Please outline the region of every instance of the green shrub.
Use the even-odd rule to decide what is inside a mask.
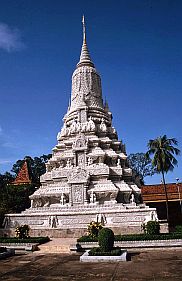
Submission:
[[[83,236],[79,238],[78,237],[77,242],[98,242],[98,237],[87,236]]]
[[[182,234],[178,233],[166,233],[164,234],[153,235],[145,234],[138,234],[120,235],[116,235],[115,237],[115,241],[142,241],[159,240],[163,240],[178,239],[182,239]]]
[[[31,237],[22,239],[14,237],[0,237],[0,243],[31,243],[42,244],[47,242],[51,240],[50,239],[49,237]]]
[[[98,235],[99,231],[103,228],[102,224],[94,221],[92,221],[88,226],[88,232],[89,236],[94,237],[92,238],[98,237]]]
[[[23,226],[18,226],[15,231],[15,233],[16,237],[21,239],[28,238],[29,236],[29,231],[30,229],[28,225],[21,225]]]
[[[117,247],[112,249],[112,250],[107,252],[103,252],[100,247],[95,247],[93,248],[88,252],[89,256],[117,256],[121,255],[121,249]]]
[[[155,235],[141,234],[137,234],[119,235],[115,235],[114,241],[139,241],[156,240],[163,240],[178,239],[182,239],[182,233],[178,232],[173,232],[175,233],[168,233]],[[97,242],[98,240],[98,238],[93,238],[89,236],[83,236],[78,239],[77,238],[77,242]]]
[[[175,232],[177,233],[181,233],[182,235],[182,225],[177,225],[175,228]]]
[[[145,222],[142,226],[142,230],[143,229],[145,234],[152,235],[159,234],[160,232],[160,225],[158,221],[148,221],[145,225]]]
[[[114,234],[112,230],[108,228],[103,228],[99,231],[98,238],[99,245],[101,249],[101,251],[106,252],[108,252],[112,250],[114,245]]]

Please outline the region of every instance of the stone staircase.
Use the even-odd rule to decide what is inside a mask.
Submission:
[[[76,238],[51,238],[51,241],[48,242],[44,244],[38,246],[39,251],[36,251],[37,254],[50,253],[70,253],[70,245],[75,244],[76,244]]]

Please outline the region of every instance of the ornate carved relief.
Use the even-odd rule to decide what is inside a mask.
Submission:
[[[84,134],[80,134],[73,143],[72,148],[75,150],[80,150],[87,149],[88,141],[88,140],[85,136]]]
[[[83,205],[84,201],[84,185],[82,184],[80,185],[74,184],[73,183],[71,188],[72,190],[72,203],[75,204],[80,204],[82,203]]]
[[[69,175],[68,178],[68,182],[71,183],[87,183],[89,179],[89,177],[90,177],[88,172],[86,170],[79,167],[77,167],[75,171],[74,169]]]
[[[77,151],[76,154],[76,165],[80,167],[85,167],[85,154],[86,153]]]
[[[100,125],[100,131],[105,132],[107,132],[107,127],[105,123],[103,117]]]

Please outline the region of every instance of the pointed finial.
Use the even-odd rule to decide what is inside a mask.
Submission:
[[[80,57],[80,59],[77,65],[77,67],[83,66],[84,65],[88,65],[94,67],[94,65],[91,60],[87,45],[86,40],[86,32],[85,23],[85,19],[84,14],[82,18],[83,30],[83,41]]]
[[[85,18],[83,14],[82,18],[83,30],[83,42],[86,42],[86,31],[85,22]]]

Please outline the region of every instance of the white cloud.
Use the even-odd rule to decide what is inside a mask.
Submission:
[[[14,51],[19,50],[25,47],[24,43],[23,43],[21,38],[21,34],[19,30],[15,28],[10,28],[7,24],[3,23],[0,23],[0,49],[2,49],[8,52],[10,52]]]
[[[9,159],[0,159],[0,165],[13,163],[13,161]]]
[[[1,145],[2,147],[7,148],[18,148],[18,145],[17,144],[10,141],[5,141],[7,142],[3,142]]]

